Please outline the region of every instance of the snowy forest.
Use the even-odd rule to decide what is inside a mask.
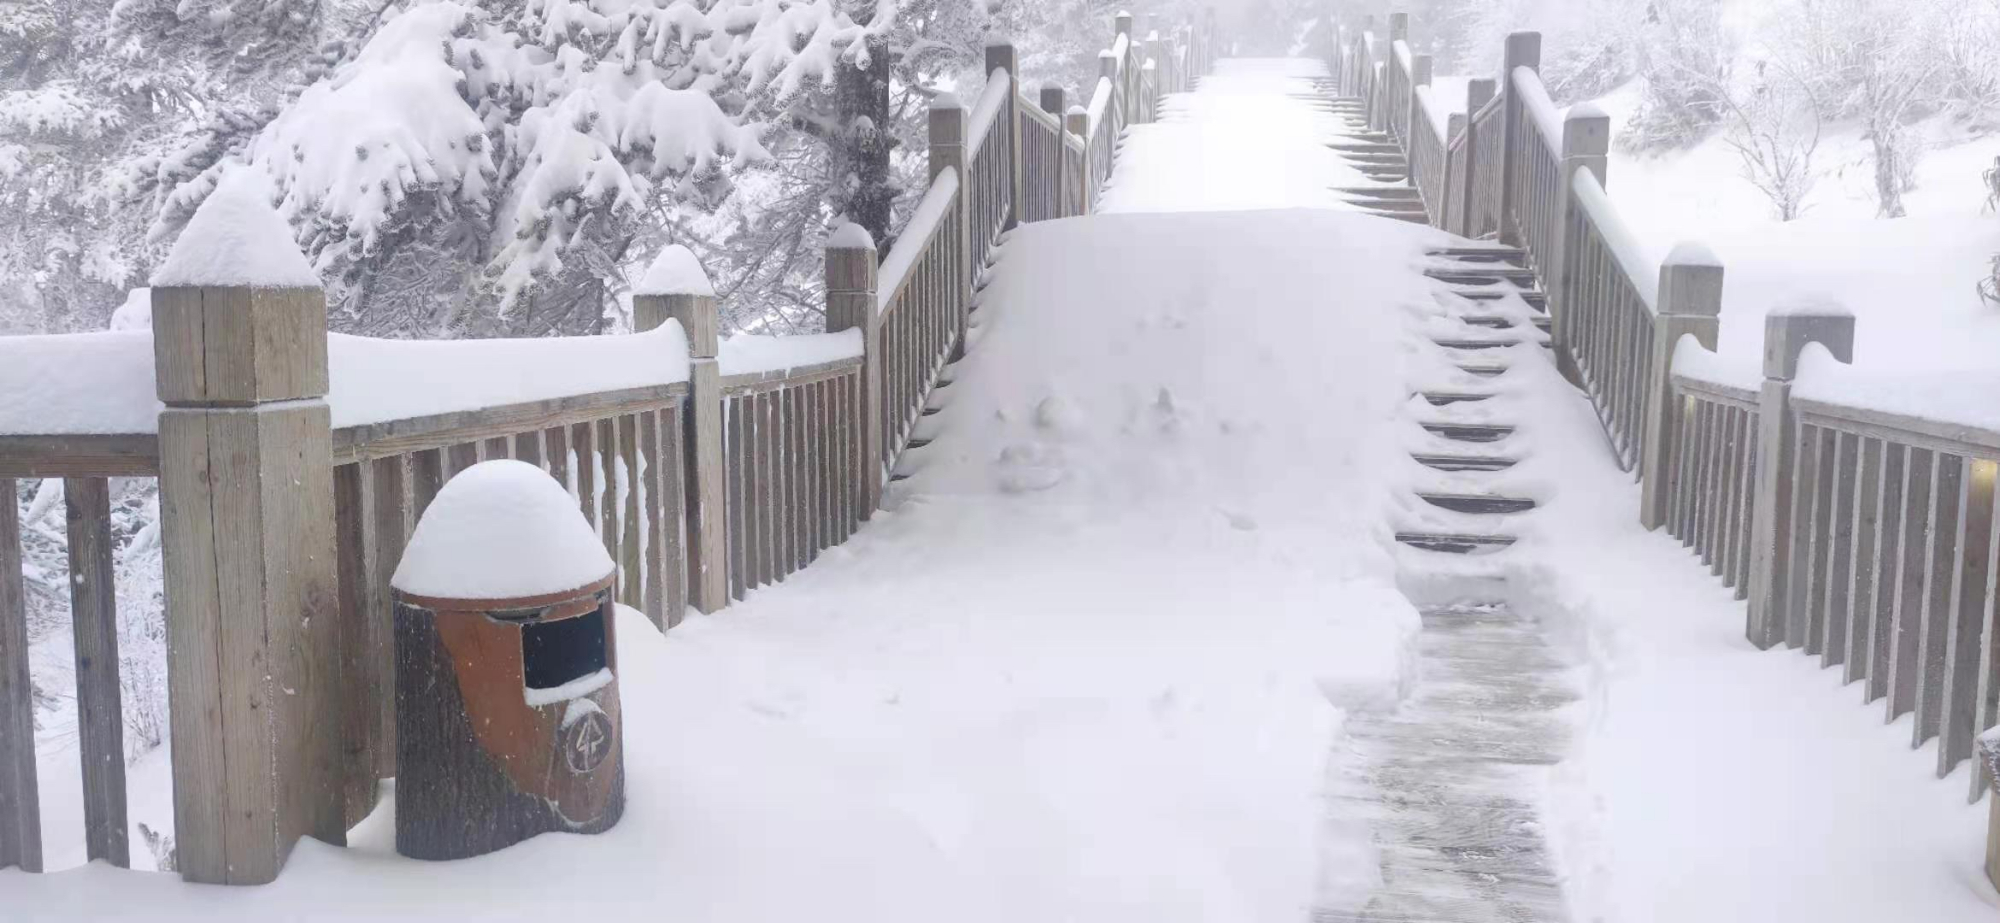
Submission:
[[[844,218],[862,225],[885,254],[924,187],[926,101],[976,89],[989,36],[1016,42],[1026,86],[1063,86],[1074,100],[1095,78],[1104,23],[1125,4],[1111,0],[13,0],[0,8],[0,335],[90,331],[147,325],[146,282],[194,211],[232,170],[259,176],[325,286],[333,330],[393,338],[538,337],[630,330],[628,283],[668,244],[688,246],[715,281],[725,333],[801,333],[820,329],[823,241]],[[1954,185],[1927,185],[1923,165],[1934,149],[1978,144],[2000,127],[2000,0],[1329,0],[1344,18],[1408,9],[1441,74],[1492,74],[1507,32],[1542,30],[1544,77],[1558,105],[1612,97],[1629,103],[1617,141],[1622,154],[1658,163],[1704,146],[1720,149],[1759,212],[1781,223],[1809,216],[1837,185],[1859,188],[1876,220],[1904,218],[1913,192],[1990,211],[2000,202],[2000,161]],[[165,730],[155,494],[136,482],[115,489],[129,757],[159,745]],[[1155,1],[1143,11],[1167,17],[1214,5],[1240,53],[1288,54],[1321,41],[1328,0]],[[61,481],[22,483],[31,636],[53,636],[65,622]],[[1983,264],[1950,284],[2000,297]]]

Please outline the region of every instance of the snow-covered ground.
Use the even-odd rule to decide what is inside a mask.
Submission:
[[[1410,684],[1416,612],[1403,590],[1438,592],[1456,565],[1395,547],[1390,530],[1426,513],[1411,494],[1412,388],[1437,374],[1433,287],[1411,270],[1434,231],[1313,207],[1350,173],[1324,156],[1304,106],[1280,100],[1298,65],[1225,61],[1215,91],[1170,103],[1170,122],[1133,128],[1105,215],[1022,227],[1007,241],[929,446],[913,452],[876,521],[784,584],[662,636],[629,610],[619,623],[628,774],[626,819],[602,837],[548,835],[480,860],[426,865],[393,856],[391,802],[362,824],[347,851],[305,841],[276,885],[226,890],[94,866],[38,876],[0,870],[0,916],[11,922],[144,915],[151,919],[523,919],[587,913],[613,920],[1301,920],[1327,873],[1365,885],[1374,857],[1367,827],[1330,816],[1323,788],[1342,761],[1341,722],[1350,709],[1391,709]],[[1791,652],[1756,653],[1742,638],[1742,608],[1672,539],[1637,528],[1637,490],[1612,466],[1594,416],[1535,345],[1516,346],[1491,406],[1517,416],[1519,465],[1486,485],[1542,504],[1508,521],[1521,543],[1463,568],[1496,578],[1578,666],[1575,750],[1550,776],[1542,813],[1579,921],[1969,921],[1990,919],[2000,902],[1978,868],[1986,809],[1965,805],[1966,778],[1931,779],[1932,756],[1812,661]],[[161,773],[134,770],[135,790],[159,793]],[[1735,261],[1732,282],[1764,270]]]
[[[1344,704],[1394,701],[1417,614],[1396,588],[1388,515],[1397,492],[1408,334],[1400,315],[1377,307],[1427,298],[1427,283],[1406,270],[1434,232],[1328,210],[1124,215],[1024,226],[1009,239],[981,304],[971,357],[957,368],[933,443],[907,457],[914,476],[893,486],[885,513],[809,569],[714,618],[694,618],[663,638],[630,613],[620,623],[622,682],[628,738],[628,815],[603,837],[546,836],[482,860],[431,866],[393,857],[387,806],[364,823],[348,851],[305,842],[274,886],[219,890],[97,867],[37,876],[0,872],[8,920],[109,916],[141,905],[152,918],[546,917],[586,908],[607,916],[705,920],[1276,920],[1301,918],[1315,897],[1324,809],[1319,796]],[[1193,178],[1160,172],[1156,201],[1179,208],[1183,190],[1207,182],[1228,198],[1229,172]],[[1318,142],[1274,118],[1267,155],[1302,160]],[[1120,184],[1125,209],[1144,207],[1147,183],[1136,172]],[[1136,131],[1128,152],[1140,163],[1148,142]]]
[[[2000,145],[1938,118],[1915,130],[1930,144],[1916,170],[1917,189],[1906,195],[1907,218],[1877,219],[1869,146],[1856,125],[1829,125],[1814,163],[1824,174],[1806,200],[1806,214],[1791,223],[1775,220],[1768,200],[1743,176],[1739,157],[1717,136],[1684,151],[1636,155],[1614,149],[1608,168],[1607,191],[1645,247],[1661,258],[1680,240],[1707,242],[1724,261],[1727,273],[1720,349],[1724,354],[1753,358],[1761,353],[1763,316],[1778,304],[1801,294],[1828,293],[1857,315],[1856,364],[1879,369],[1971,369],[1989,367],[2000,352],[2000,307],[1985,303],[1974,290],[2000,249],[2000,218],[1984,211],[1985,188],[1980,173],[1993,166]],[[1598,102],[1614,119],[1614,134],[1636,106],[1637,87],[1628,87]]]
[[[1696,557],[1663,532],[1647,533],[1637,526],[1638,489],[1613,466],[1591,407],[1544,362],[1512,371],[1539,450],[1508,476],[1547,486],[1508,577],[1517,591],[1569,640],[1588,691],[1574,756],[1559,768],[1548,793],[1551,830],[1577,919],[1620,923],[1921,920],[1931,923],[1992,920],[2000,902],[1982,870],[1987,804],[1966,805],[1969,763],[1938,781],[1934,743],[1913,752],[1908,716],[1885,726],[1882,703],[1863,706],[1861,689],[1794,650],[1758,651],[1744,639],[1745,610]]]

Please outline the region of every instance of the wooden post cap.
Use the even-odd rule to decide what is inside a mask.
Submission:
[[[716,295],[708,276],[693,253],[682,245],[672,244],[661,250],[633,291],[633,325],[636,333],[656,329],[670,319],[677,320],[688,338],[689,355],[694,358],[715,357],[719,343],[719,325]]]
[[[1836,359],[1844,363],[1852,363],[1854,335],[1854,317],[1848,310],[1826,296],[1804,296],[1782,305],[1767,316],[1764,341],[1764,372],[1767,379],[1786,381],[1795,379],[1800,355],[1807,344],[1817,342],[1829,350]]]

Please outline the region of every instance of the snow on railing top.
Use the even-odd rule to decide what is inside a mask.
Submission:
[[[1658,271],[1644,255],[1636,237],[1626,226],[1594,174],[1587,170],[1577,170],[1572,183],[1576,204],[1595,229],[1605,246],[1612,254],[1626,278],[1649,311],[1657,313]]]
[[[1103,77],[1097,81],[1087,107],[1088,118],[1087,123],[1089,133],[1094,136],[1098,126],[1108,111],[1109,104],[1114,90],[1114,84],[1111,78]]]
[[[989,75],[984,89],[972,112],[967,126],[968,136],[965,159],[968,164],[975,158],[988,135],[998,113],[1004,109],[1009,95],[1014,91],[1012,78],[1005,70],[996,68]]]
[[[807,367],[847,359],[860,359],[865,344],[859,328],[830,333],[780,336],[764,335],[737,335],[722,340],[718,349],[718,371],[723,376],[764,373]]]
[[[1683,336],[1674,349],[1671,366],[1675,378],[1726,389],[1741,398],[1747,393],[1753,400],[1761,388],[1763,377],[1760,360],[1722,356],[1702,345],[1691,333]]]
[[[1437,96],[1432,87],[1427,85],[1419,85],[1414,88],[1414,95],[1418,102],[1418,107],[1424,115],[1427,122],[1440,142],[1449,141],[1449,126],[1450,107],[1440,104]]]
[[[686,381],[689,373],[687,340],[678,322],[642,334],[610,336],[428,341],[382,339],[328,334],[331,423],[337,428]],[[0,435],[152,434],[162,404],[157,400],[152,333],[139,331],[0,337]]]
[[[934,179],[878,270],[877,297],[877,313],[885,313],[889,310],[907,275],[938,230],[941,220],[949,211],[960,186],[957,170],[947,167]]]
[[[1992,396],[2000,391],[2000,370],[1984,369],[1921,371],[1898,369],[1878,371],[1841,362],[1823,345],[1811,342],[1801,353],[1792,390],[1794,400],[1819,405],[1811,409],[1845,417],[1844,408],[1859,422],[1935,435],[1986,446],[2000,446],[2000,404]]]
[[[1553,157],[1560,159],[1562,155],[1564,113],[1550,100],[1539,74],[1535,70],[1525,67],[1518,67],[1512,75],[1514,86],[1519,90],[1523,108],[1535,122],[1539,134]]]

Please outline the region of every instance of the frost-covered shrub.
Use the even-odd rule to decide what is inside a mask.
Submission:
[[[1457,73],[1498,74],[1507,35],[1519,31],[1539,31],[1542,36],[1542,79],[1553,100],[1561,104],[1596,98],[1628,81],[1634,73],[1633,26],[1643,9],[1643,0],[1494,0],[1465,4],[1458,15]]]
[[[1638,31],[1639,40],[1632,44],[1642,81],[1639,105],[1619,137],[1621,144],[1634,151],[1685,146],[1707,136],[1724,117],[1734,49],[1722,29],[1720,0],[1651,0]]]

